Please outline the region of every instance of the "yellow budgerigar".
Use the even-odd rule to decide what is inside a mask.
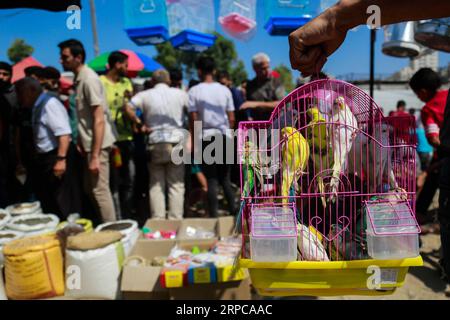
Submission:
[[[317,182],[320,194],[323,194],[325,189],[322,175],[327,169],[331,168],[333,161],[333,154],[331,150],[325,118],[322,116],[317,107],[313,106],[306,111],[311,120],[309,123],[310,127],[308,131],[308,140],[311,151],[311,156],[314,166],[314,175],[317,176]],[[324,209],[326,206],[326,201],[323,195],[321,197],[322,202]]]
[[[287,203],[291,186],[304,173],[310,154],[308,142],[299,131],[291,127],[286,127],[281,130],[282,137],[286,139],[282,145],[282,189],[283,203]]]

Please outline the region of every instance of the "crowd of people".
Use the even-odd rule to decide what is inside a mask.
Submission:
[[[82,43],[74,39],[59,43],[60,61],[63,69],[74,73],[74,86],[63,91],[59,85],[60,73],[55,67],[29,67],[24,71],[27,76],[11,84],[13,67],[5,62],[0,62],[0,207],[20,202],[39,200],[44,212],[57,214],[63,221],[70,213],[78,213],[97,222],[107,222],[128,217],[143,222],[146,218],[179,219],[184,217],[193,198],[204,199],[208,216],[217,217],[219,213],[218,188],[222,188],[229,214],[235,215],[238,211],[236,192],[239,181],[238,164],[227,164],[225,159],[211,163],[175,164],[170,156],[185,137],[183,129],[191,131],[191,137],[195,136],[194,123],[201,120],[202,126],[200,151],[204,150],[217,139],[231,140],[230,129],[236,129],[239,121],[265,119],[286,93],[280,79],[274,77],[270,67],[270,58],[264,53],[255,55],[252,61],[256,77],[240,87],[235,87],[228,72],[216,70],[214,58],[203,56],[197,60],[198,81],[191,81],[189,88],[183,89],[183,79],[181,70],[156,70],[144,85],[144,90],[138,90],[127,76],[128,56],[120,51],[114,51],[109,55],[107,73],[99,75],[85,63],[86,53]],[[143,199],[148,202],[142,211],[140,205]]]

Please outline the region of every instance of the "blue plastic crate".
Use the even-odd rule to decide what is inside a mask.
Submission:
[[[275,36],[286,36],[297,29],[301,27],[310,21],[313,17],[309,15],[306,15],[301,17],[270,17],[268,21],[264,26],[266,30],[270,35]]]
[[[163,26],[151,26],[153,27],[131,28],[125,29],[130,39],[132,39],[138,46],[153,45],[159,44],[164,42],[169,39],[169,34],[167,28]]]
[[[213,35],[209,34],[202,33],[191,30],[184,30],[176,35],[170,39],[171,44],[172,42],[173,47],[185,51],[190,51],[201,52],[206,50],[213,45],[217,37]]]

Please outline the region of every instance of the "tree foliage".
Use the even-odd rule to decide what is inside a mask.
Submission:
[[[248,79],[248,75],[245,69],[245,66],[242,60],[238,60],[238,61],[234,67],[232,67],[230,74],[233,82],[236,86],[240,85],[243,81]]]
[[[34,53],[34,48],[26,43],[25,40],[21,39],[16,39],[11,45],[7,52],[9,60],[14,64],[19,62],[25,58],[30,56]]]
[[[157,53],[155,60],[168,69],[177,68],[182,69],[186,78],[190,79],[196,77],[196,69],[195,65],[197,60],[200,56],[209,56],[214,58],[218,71],[228,71],[236,85],[240,84],[243,80],[247,79],[247,75],[243,61],[239,59],[234,43],[230,40],[216,33],[217,39],[214,45],[202,53],[186,52],[175,49],[168,41],[164,43],[156,46]]]
[[[293,82],[293,76],[290,68],[289,68],[283,64],[278,65],[274,70],[278,72],[280,74],[280,78],[287,92],[290,92],[295,89],[295,86]]]

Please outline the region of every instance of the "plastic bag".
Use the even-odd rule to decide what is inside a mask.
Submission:
[[[8,298],[13,299],[25,299],[46,298],[63,295],[65,286],[63,274],[63,265],[64,263],[59,242],[55,236],[39,236],[35,237],[28,237],[23,239],[15,240],[5,245],[3,250],[5,258],[5,266],[6,290]]]
[[[35,202],[23,203],[14,204],[7,207],[6,209],[13,217],[19,215],[29,214],[34,213],[38,213],[42,212],[41,205],[42,204],[38,201]]]
[[[0,263],[0,301],[3,300],[7,300],[7,299],[5,291],[4,283],[3,278],[3,268]]]
[[[188,238],[203,239],[210,239],[215,237],[215,236],[214,232],[208,231],[200,227],[195,228],[190,226],[189,225],[186,229],[186,235]]]
[[[12,241],[20,238],[23,237],[23,233],[15,231],[9,230],[0,230],[0,266],[3,265],[4,261],[3,250],[3,246]]]
[[[124,236],[122,240],[124,247],[125,252],[125,256],[128,256],[133,248],[136,242],[139,237],[139,232],[138,223],[133,220],[120,220],[122,221],[110,222],[100,225],[94,230],[97,231],[112,230],[116,230],[120,232]]]
[[[1,209],[0,210],[0,230],[7,224],[11,217],[8,211]]]
[[[84,251],[66,250],[66,262],[68,266],[77,266],[80,270],[81,279],[79,289],[75,286],[69,287],[66,292],[67,296],[78,298],[115,299],[118,292],[118,285],[121,267],[121,260],[123,257],[123,246],[121,241],[103,248],[94,250]],[[122,249],[116,249],[120,246]],[[68,277],[66,280],[70,280]]]
[[[34,214],[30,214],[13,217],[9,222],[7,226],[9,229],[25,233],[26,236],[37,235],[53,232],[55,231],[59,223],[59,219],[56,215],[52,214],[32,213]]]

